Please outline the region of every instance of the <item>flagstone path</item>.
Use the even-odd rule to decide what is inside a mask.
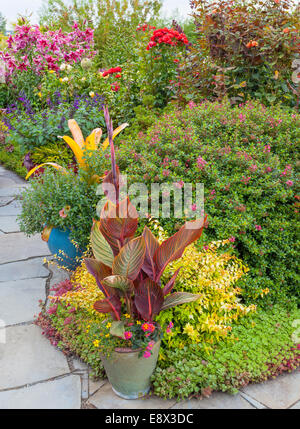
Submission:
[[[20,204],[15,197],[27,184],[20,178],[0,165],[0,409],[32,409],[36,408],[61,409],[97,408],[102,409],[134,409],[144,408],[151,409],[235,409],[280,408],[300,409],[300,370],[261,384],[248,386],[234,396],[223,393],[215,393],[209,398],[201,400],[192,399],[178,403],[174,400],[165,400],[152,396],[134,401],[124,400],[114,394],[109,383],[105,380],[95,382],[89,379],[89,369],[85,364],[74,358],[65,357],[63,353],[51,346],[48,340],[41,335],[41,329],[33,324],[34,316],[39,312],[38,301],[47,299],[46,291],[59,281],[67,278],[67,273],[43,262],[44,257],[50,257],[48,248],[39,235],[28,238],[20,231],[15,217],[20,213]]]

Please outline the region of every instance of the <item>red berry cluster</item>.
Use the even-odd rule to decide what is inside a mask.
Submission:
[[[143,24],[139,25],[136,29],[136,31],[142,31],[144,32],[148,30],[155,30],[156,28],[157,27],[146,24]]]
[[[153,47],[159,44],[167,44],[173,46],[175,46],[179,44],[188,44],[189,42],[185,34],[184,33],[180,33],[177,31],[173,29],[163,28],[164,29],[159,29],[154,31],[149,43],[146,49],[148,50]]]
[[[105,71],[104,71],[102,76],[105,77],[109,75],[117,73],[121,73],[122,72],[122,68],[120,67],[113,67],[115,68],[111,68]]]

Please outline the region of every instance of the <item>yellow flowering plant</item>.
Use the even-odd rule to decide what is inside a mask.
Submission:
[[[250,270],[240,260],[228,251],[229,240],[215,241],[199,251],[194,244],[187,248],[180,262],[176,261],[170,265],[166,271],[167,278],[175,272],[180,264],[182,268],[177,280],[175,289],[200,294],[199,298],[196,302],[178,307],[171,308],[160,314],[158,318],[160,323],[170,320],[176,320],[174,329],[165,340],[168,347],[174,347],[183,348],[186,344],[204,342],[209,346],[221,338],[228,336],[232,329],[232,325],[240,318],[256,311],[256,305],[243,305],[241,301],[241,290],[236,282]]]

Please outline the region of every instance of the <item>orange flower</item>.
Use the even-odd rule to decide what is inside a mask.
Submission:
[[[246,44],[246,46],[247,48],[256,47],[258,46],[258,42],[256,41],[251,40],[251,41]]]
[[[285,34],[289,33],[290,31],[290,29],[288,28],[284,28],[283,31]]]

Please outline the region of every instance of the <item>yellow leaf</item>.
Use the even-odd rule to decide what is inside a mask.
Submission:
[[[82,149],[85,143],[83,135],[80,128],[77,123],[74,119],[70,119],[69,121],[68,119],[68,125],[72,135],[75,141],[78,145]]]
[[[88,150],[96,150],[95,136],[95,132],[94,131],[86,138],[85,147]]]
[[[63,167],[58,164],[51,162],[47,162],[39,165],[30,170],[26,176],[25,180],[26,179],[27,181],[29,177],[37,170],[45,165],[49,165],[53,167],[58,170],[63,170],[66,174],[67,172]]]
[[[124,129],[130,124],[127,123],[125,123],[123,124],[114,130],[113,135],[113,139]],[[109,146],[109,142],[108,138],[106,138],[102,145],[102,149],[103,151]]]
[[[71,149],[73,152],[79,165],[82,167],[86,166],[85,165],[85,163],[83,159],[83,150],[79,146],[76,141],[75,141],[71,138],[68,136],[64,136],[62,137]]]

